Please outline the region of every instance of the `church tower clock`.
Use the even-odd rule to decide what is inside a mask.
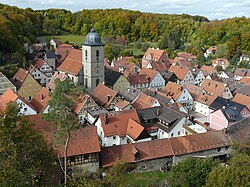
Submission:
[[[103,44],[99,35],[95,30],[96,29],[92,28],[89,33],[88,33],[84,42],[82,45],[82,60],[84,71],[84,85],[89,94],[91,94],[94,89],[96,88],[99,83],[103,83],[104,81],[104,44]]]

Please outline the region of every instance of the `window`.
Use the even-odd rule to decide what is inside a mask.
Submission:
[[[171,133],[171,137],[175,136],[174,135],[174,133]]]
[[[33,99],[31,98],[33,97],[29,96],[29,100]]]
[[[27,112],[27,108],[24,108],[24,111]]]
[[[85,88],[88,88],[88,80],[89,79],[85,78]]]
[[[178,135],[180,135],[180,131],[178,131]]]
[[[96,53],[96,60],[98,64],[99,61],[99,50],[97,50]]]
[[[113,136],[114,141],[116,138],[116,136]]]

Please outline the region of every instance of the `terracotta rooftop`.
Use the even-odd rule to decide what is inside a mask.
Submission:
[[[19,68],[19,69],[14,76],[12,80],[13,84],[19,89],[22,85],[24,81],[29,73],[29,72],[21,68]]]
[[[250,86],[250,77],[244,77],[239,81],[242,83],[247,86]]]
[[[161,50],[153,48],[148,48],[148,49],[144,55],[143,59],[144,58],[147,58],[149,55],[151,59],[155,59],[155,61],[158,61],[162,56],[163,54],[164,56],[165,52],[164,50]]]
[[[195,85],[187,84],[185,87],[189,92],[192,96],[194,98],[199,95],[199,92],[200,94],[203,90],[203,88]]]
[[[121,109],[123,109],[129,105],[130,105],[130,102],[129,102],[125,100],[121,100],[119,101],[114,105],[117,107]]]
[[[241,104],[244,105],[250,110],[250,96],[248,96],[237,93],[232,100],[233,101]]]
[[[197,102],[203,103],[204,104],[208,106],[210,106],[214,101],[217,97],[216,95],[212,95],[212,96],[208,94],[207,94],[204,92],[200,92],[195,98],[194,100]]]
[[[135,109],[130,109],[132,110],[128,110],[114,113],[104,114],[102,114],[101,113],[100,118],[102,125],[103,130],[106,137],[117,135],[121,137],[128,135],[135,140],[136,140],[143,131],[145,129],[139,124],[140,122],[137,113]]]
[[[134,73],[135,74],[131,74],[127,77],[130,84],[131,85],[145,84],[149,83],[149,81],[146,74],[142,74]]]
[[[112,61],[112,62],[115,68],[116,67],[126,67],[129,63],[133,63],[134,59],[134,57],[132,56],[124,57],[120,56],[122,57],[118,57],[116,60]]]
[[[167,65],[164,63],[156,61],[152,62],[150,62],[150,65],[153,67],[151,68],[157,71],[167,71],[168,69]]]
[[[11,88],[9,88],[3,93],[4,94],[0,96],[0,110],[5,110],[6,107],[9,102],[14,102],[18,99],[19,99],[24,103],[30,107],[35,111],[37,110],[29,103],[29,102],[24,99],[18,94],[14,92]]]
[[[216,96],[220,96],[224,90],[227,86],[227,84],[224,84],[224,83],[213,80],[206,79],[202,82],[201,86],[208,94],[214,96],[214,95]]]
[[[82,61],[82,51],[80,50],[73,49],[68,55],[66,58],[58,68],[59,71],[61,71],[74,75],[78,75],[83,66]]]
[[[61,45],[55,50],[58,63],[61,64],[63,61],[74,48],[73,49],[73,45],[67,44],[63,44]]]
[[[149,82],[151,82],[157,74],[158,72],[155,70],[150,69],[146,68],[142,68],[142,69],[139,73],[139,74],[143,74],[147,75],[148,79],[149,77]]]
[[[179,80],[183,80],[186,76],[189,71],[189,68],[186,68],[181,66],[177,66],[171,65],[169,69],[169,71],[173,72],[177,77]]]
[[[133,104],[133,107],[136,109],[140,109],[151,108],[154,104],[158,103],[156,98],[150,96],[143,93],[141,93],[138,98],[137,98]]]
[[[61,81],[59,82],[64,82],[62,81],[66,80],[67,76],[65,74],[57,72],[55,72],[50,81],[47,85],[47,89],[52,91],[55,90],[55,80],[58,79]]]
[[[43,87],[42,87],[38,93],[37,91],[37,94],[32,98],[31,102],[30,102],[33,107],[34,105],[34,107],[38,113],[42,113],[44,110],[48,105],[48,103],[50,99],[49,92],[47,88]]]
[[[36,60],[35,59],[34,66],[38,69],[40,69],[43,65],[45,62],[46,61],[40,58]]]
[[[203,65],[201,68],[201,69],[203,72],[205,76],[205,77],[213,73],[215,73],[215,68],[213,66],[209,66]]]
[[[117,93],[117,92],[113,90],[102,84],[99,84],[93,91],[91,95],[91,96],[96,103],[101,106],[105,108],[106,109],[108,108],[115,97],[116,97]]]
[[[175,155],[183,155],[202,151],[224,147],[229,146],[231,142],[227,135],[225,135],[223,131],[209,131],[211,132],[193,134],[193,135],[178,137],[174,138],[157,140],[144,142],[135,143],[103,148],[101,153],[102,165],[104,167],[112,166],[114,164],[118,161],[128,163],[132,163],[140,161],[150,160],[162,158],[167,157],[171,157]],[[136,154],[140,156],[136,157]]]
[[[198,58],[194,55],[190,53],[184,52],[181,52],[177,53],[177,56],[180,57],[187,59],[196,59]]]
[[[171,97],[175,100],[178,99],[178,98],[182,92],[183,87],[177,84],[170,81],[169,81],[163,89],[163,91],[161,91],[167,95],[165,96],[169,96]]]

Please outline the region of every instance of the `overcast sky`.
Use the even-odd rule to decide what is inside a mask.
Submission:
[[[29,7],[36,9],[59,8],[69,9],[74,12],[84,9],[94,9],[98,8],[102,9],[109,8],[121,8],[133,10],[138,10],[144,12],[163,13],[180,14],[184,13],[192,15],[201,15],[206,17],[210,19],[221,19],[233,17],[239,17],[243,16],[250,17],[250,0],[0,0],[1,3],[6,4],[13,5],[24,8]]]

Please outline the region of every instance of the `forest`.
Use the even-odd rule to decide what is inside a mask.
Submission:
[[[121,54],[114,50],[113,44],[128,45],[133,42],[157,42],[160,49],[165,49],[169,52],[178,49],[189,51],[197,55],[203,53],[206,49],[212,45],[216,45],[223,50],[223,56],[234,61],[238,59],[241,54],[250,54],[250,19],[245,17],[216,20],[211,21],[204,17],[200,16],[192,16],[185,14],[180,15],[172,14],[162,14],[144,13],[137,11],[118,9],[106,9],[84,10],[73,13],[71,11],[63,9],[33,10],[30,8],[22,9],[17,7],[0,4],[0,66],[11,64],[25,65],[27,59],[24,55],[23,44],[36,42],[36,36],[52,35],[56,35],[63,31],[69,32],[78,35],[85,36],[91,28],[93,23],[95,28],[107,45],[105,51],[113,50],[112,58]]]

